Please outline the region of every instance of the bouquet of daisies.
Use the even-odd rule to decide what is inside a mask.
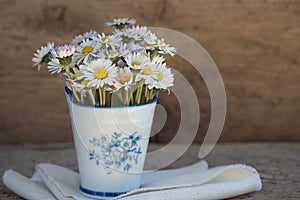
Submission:
[[[173,85],[174,80],[172,72],[167,66],[165,62],[164,54],[175,55],[175,48],[166,43],[164,39],[158,37],[145,26],[134,26],[136,20],[127,18],[120,18],[104,24],[115,28],[113,34],[107,36],[104,32],[100,34],[95,31],[91,31],[75,37],[71,43],[63,46],[55,47],[53,42],[47,44],[36,51],[32,60],[34,64],[39,70],[43,62],[47,64],[48,71],[52,74],[58,73],[62,76],[66,83],[68,89],[71,93],[74,100],[81,104],[100,106],[125,105],[137,105],[151,101],[159,91],[166,90]]]

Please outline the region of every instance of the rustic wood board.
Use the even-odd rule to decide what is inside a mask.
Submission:
[[[249,165],[254,167],[259,171],[263,185],[263,189],[259,192],[251,193],[231,199],[253,199],[266,200],[270,199],[279,200],[286,199],[295,200],[300,198],[300,159],[299,155],[300,149],[300,143],[227,143],[223,144],[218,144],[206,158],[210,166],[214,166],[239,163]],[[2,175],[6,169],[13,169],[20,172],[25,175],[29,176],[32,174],[35,163],[44,163],[42,162],[52,163],[67,167],[71,169],[77,170],[73,145],[69,143],[59,144],[48,143],[50,144],[36,144],[10,145],[2,144],[0,147],[0,174]],[[194,163],[198,160],[197,154],[199,149],[199,145],[192,145],[186,153],[181,158],[167,168],[175,168]],[[6,188],[1,181],[0,186],[0,200],[17,200],[21,199]],[[152,160],[148,160],[146,165],[150,166],[154,166],[162,160],[167,154]],[[152,151],[163,146],[160,144],[151,144],[148,150]]]

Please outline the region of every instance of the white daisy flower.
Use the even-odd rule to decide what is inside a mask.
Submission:
[[[142,79],[146,80],[145,81],[145,84],[151,83],[153,80],[153,76],[155,76],[154,72],[156,72],[158,67],[159,68],[162,65],[166,66],[163,63],[165,59],[164,57],[160,56],[156,56],[152,59],[151,64],[150,64],[142,69],[137,75],[136,80],[138,81]]]
[[[157,66],[158,65],[162,64],[165,60],[165,58],[161,56],[157,55],[158,56],[154,56],[153,60],[152,58],[152,63]]]
[[[122,32],[123,36],[130,38],[134,38],[133,39],[138,41],[140,40],[143,40],[144,36],[146,35],[148,31],[147,27],[143,26],[133,26],[133,27],[126,29]]]
[[[134,80],[139,81],[143,79],[145,82],[145,84],[147,84],[151,82],[152,82],[153,76],[154,71],[155,73],[155,66],[153,63],[149,64],[141,69],[139,73],[136,75],[136,79]]]
[[[93,37],[97,35],[97,32],[93,30],[92,30],[88,32],[87,32],[82,35],[81,34],[76,36],[72,41],[71,44],[77,45],[79,44],[84,40],[89,40]]]
[[[75,45],[66,45],[58,47],[54,49],[53,48],[51,52],[54,57],[59,58],[63,58],[71,56],[74,54],[76,47],[75,49]]]
[[[50,62],[48,64],[48,70],[51,74],[58,73],[62,72],[64,69],[64,65],[60,64],[59,60],[56,58],[52,58]]]
[[[133,52],[143,51],[144,49],[144,47],[137,43],[133,42],[127,44],[129,49]]]
[[[51,52],[52,56],[58,59],[60,63],[61,64],[66,66],[70,65],[73,61],[72,62],[72,57],[75,51],[75,45],[64,45],[51,50]]]
[[[122,89],[120,88],[125,88],[123,89],[128,90],[131,86],[133,82],[133,76],[132,72],[131,72],[129,67],[124,67],[126,68],[121,68],[119,69],[117,79],[116,77],[117,83],[115,84],[116,90]]]
[[[115,66],[111,61],[107,59],[103,59],[99,58],[99,59],[93,61],[87,65],[86,69],[83,71],[85,79],[89,81],[90,82],[86,85],[89,87],[95,87],[97,88],[102,87],[105,85],[112,85],[117,75],[117,70]]]
[[[135,53],[131,53],[124,57],[125,60],[128,66],[133,69],[141,69],[145,67],[149,64],[151,63],[151,61],[147,54],[146,54],[139,52],[133,52]]]
[[[45,62],[46,63],[48,63],[51,59],[49,54],[54,47],[54,43],[52,42],[48,42],[45,46],[41,46],[41,48],[37,50],[34,54],[33,59],[32,57],[33,66],[37,66],[38,68],[38,70],[40,70],[41,64]]]
[[[115,48],[111,48],[111,49],[107,51],[107,57],[111,59],[113,59],[119,57],[125,56],[129,54],[130,50],[128,49],[126,44],[122,43],[121,42],[120,46],[118,46]]]
[[[155,43],[156,38],[157,40],[157,36],[153,33],[150,31],[148,31],[146,35],[144,37],[145,42],[150,45],[156,44]]]
[[[86,62],[91,54],[92,56],[96,57],[98,55],[94,54],[99,50],[100,46],[100,44],[94,41],[86,39],[87,40],[83,40],[76,48],[74,55],[74,61],[75,59],[77,64],[79,64],[81,61]]]
[[[115,35],[105,35],[105,33],[101,33],[103,34],[97,34],[94,38],[93,36],[93,40],[95,40],[95,41],[105,45],[109,44],[112,45],[118,45],[119,42],[120,44],[121,38],[119,36]]]
[[[148,32],[144,38],[146,42],[147,44],[148,42],[148,50],[150,46],[150,48],[154,48],[158,49],[159,53],[167,54],[171,54],[169,55],[174,56],[176,51],[176,49],[168,44],[166,43],[164,39],[160,39],[156,37],[156,35],[150,32]]]
[[[169,45],[171,44],[166,44],[164,39],[159,39],[155,40],[154,48],[155,47],[157,47],[159,49],[159,53],[163,53],[168,54],[172,56],[174,56],[176,51],[177,50],[173,47]]]
[[[153,88],[166,90],[169,87],[173,86],[174,78],[172,73],[170,69],[166,67],[166,64],[162,64],[158,66],[156,66],[155,70],[152,75],[152,81],[148,82],[148,88],[151,89]]]
[[[113,22],[105,22],[105,25],[108,26],[114,26],[118,28],[123,28],[127,25],[134,25],[136,21],[134,19],[124,18],[120,18],[116,19],[113,19]]]

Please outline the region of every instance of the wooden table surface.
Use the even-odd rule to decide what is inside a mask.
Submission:
[[[300,199],[300,143],[227,143],[223,144],[218,144],[209,155],[204,159],[212,166],[241,163],[252,166],[258,170],[261,176],[263,187],[261,191],[240,196],[232,199]],[[4,171],[8,169],[13,169],[27,176],[31,176],[33,172],[35,164],[44,162],[57,164],[77,171],[77,168],[73,146],[71,143],[58,144],[49,143],[51,144],[0,144],[0,174],[3,175]],[[200,145],[192,145],[182,157],[167,168],[176,168],[191,164],[199,160],[197,157]],[[22,199],[11,192],[3,185],[3,181],[1,179],[0,188],[0,200],[13,200]],[[164,158],[165,155],[153,160],[148,160],[146,163],[147,166],[154,166]],[[149,151],[161,147],[161,145],[155,144],[150,144]]]

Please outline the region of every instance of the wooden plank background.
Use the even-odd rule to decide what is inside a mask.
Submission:
[[[178,0],[121,0],[117,1],[103,0],[54,0],[50,1],[34,0],[0,0],[0,86],[1,90],[0,107],[0,143],[7,142],[54,142],[70,141],[72,137],[63,88],[63,84],[58,77],[50,76],[45,69],[39,72],[31,67],[31,58],[35,49],[49,41],[53,41],[58,44],[63,44],[69,41],[77,34],[93,29],[106,32],[111,30],[102,26],[104,22],[120,16],[134,17],[141,25],[165,27],[185,33],[196,40],[206,48],[218,66],[224,80],[227,94],[228,108],[226,121],[221,141],[300,141],[300,125],[299,121],[300,105],[300,37],[300,1],[296,0]],[[197,93],[201,110],[201,119],[200,128],[195,141],[200,142],[203,138],[208,126],[210,117],[210,101],[208,91],[201,77],[196,75],[187,62],[180,58],[176,58],[170,62],[172,66],[186,76]],[[158,142],[168,142],[176,133],[179,117],[178,106],[174,97],[161,94],[159,102],[165,106],[168,114],[167,123],[160,133],[154,136],[152,140]]]

